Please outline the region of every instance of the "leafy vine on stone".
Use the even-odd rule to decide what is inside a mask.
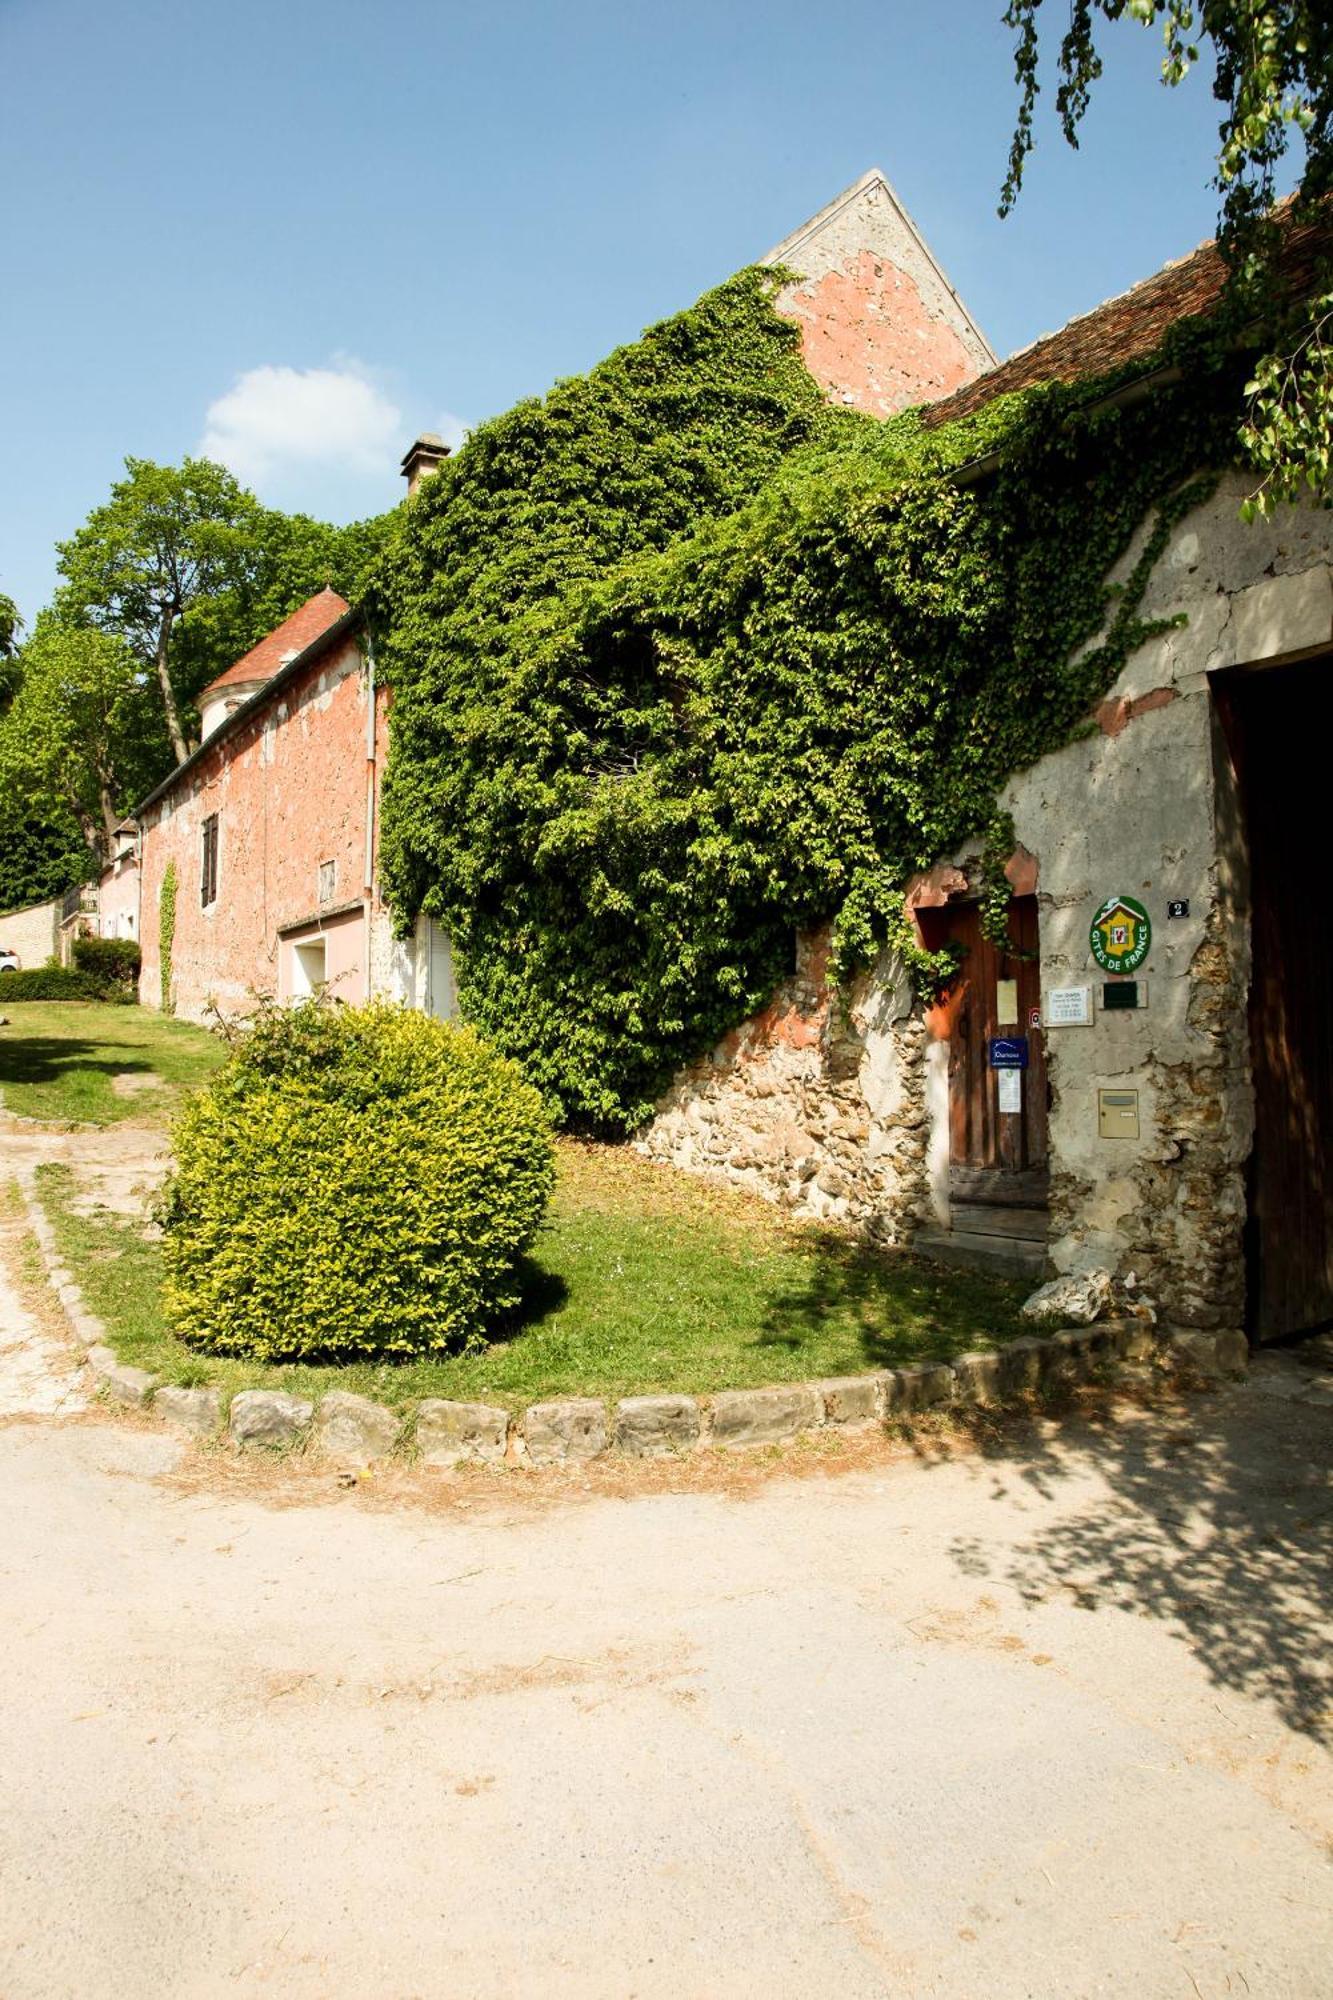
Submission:
[[[1245,362],[1199,338],[1183,380],[1132,406],[1107,405],[1108,383],[1045,386],[935,429],[916,411],[886,421],[827,406],[801,362],[798,331],[772,309],[781,272],[748,270],[585,376],[480,428],[411,502],[375,585],[377,652],[394,690],[384,801],[382,877],[403,930],[424,910],[451,932],[463,1012],[526,1068],[566,1123],[620,1133],[645,1119],[672,1072],[762,1005],[790,969],[793,930],[831,921],[839,980],[893,947],[926,988],[949,968],[915,941],[902,904],[908,877],[994,829],[998,797],[1009,776],[1077,734],[1134,649],[1163,626],[1140,615],[1147,579],[1173,525],[1233,459]],[[1127,582],[1104,581],[1146,519],[1150,528]],[[993,453],[999,467],[983,480],[952,475]]]
[[[159,938],[160,994],[162,1011],[167,1014],[175,1012],[171,993],[178,876],[175,860],[171,859],[166,863],[159,894]]]

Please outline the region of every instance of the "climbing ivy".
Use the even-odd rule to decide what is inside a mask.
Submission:
[[[178,877],[175,859],[169,859],[165,867],[159,894],[159,947],[161,1008],[165,1014],[173,1013],[172,985],[173,955]]]
[[[790,964],[794,928],[832,919],[840,975],[895,942],[925,980],[945,969],[910,938],[901,896],[910,873],[980,836],[994,858],[1007,837],[996,800],[1009,775],[1069,739],[1155,625],[1142,617],[1143,589],[1174,521],[1209,490],[1207,469],[1227,462],[1243,373],[1196,342],[1182,381],[1132,406],[1107,405],[1108,383],[1043,387],[935,429],[917,411],[885,422],[826,407],[800,361],[798,332],[772,310],[775,273],[748,271],[581,379],[482,428],[410,506],[371,607],[395,697],[382,848],[386,886],[404,927],[424,908],[452,932],[463,1011],[525,1066],[569,1122],[620,1131],[643,1119],[671,1071],[764,1001]],[[1151,524],[1127,581],[1105,583],[1146,516]]]

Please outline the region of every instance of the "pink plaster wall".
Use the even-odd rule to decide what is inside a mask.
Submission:
[[[929,312],[913,275],[866,248],[848,268],[830,270],[785,291],[780,310],[800,325],[805,366],[833,398],[880,416],[917,404],[934,401],[973,379],[979,370],[974,353],[970,353],[955,320]]]
[[[99,926],[101,936],[107,938],[122,937],[139,938],[139,870],[136,857],[130,855],[109,865],[99,880]]]
[[[278,956],[278,998],[285,1003],[297,995],[294,962],[295,947],[323,940],[325,959],[324,983],[334,997],[350,1004],[362,1004],[369,996],[366,916],[364,910],[358,908],[282,934]]]
[[[367,677],[355,640],[345,638],[221,739],[144,818],[142,826],[142,1000],[152,1006],[160,1003],[160,891],[168,860],[175,859],[178,875],[172,985],[177,1012],[198,1019],[213,1005],[226,1014],[249,1011],[259,996],[279,997],[284,980],[280,934],[356,905],[353,923],[337,917],[329,954],[341,976],[337,991],[347,999],[364,997],[367,983],[365,914],[375,900],[364,884],[368,762],[366,751]],[[203,822],[216,811],[220,833],[217,899],[206,909],[200,901]],[[376,699],[375,772],[382,770],[387,740],[387,695],[381,688]],[[335,887],[320,905],[319,866],[334,861]],[[378,849],[378,801],[373,838]]]

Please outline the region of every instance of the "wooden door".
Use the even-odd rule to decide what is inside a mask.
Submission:
[[[1321,863],[1327,847],[1329,745],[1333,738],[1333,656],[1233,677],[1219,687],[1219,706],[1232,748],[1249,856],[1252,964],[1249,1019],[1256,1127],[1251,1162],[1246,1250],[1249,1328],[1254,1338],[1266,1341],[1333,1322],[1333,925]]]
[[[1026,1174],[1044,1173],[1047,1163],[1047,1090],[1041,1030],[1031,1024],[1041,1008],[1037,900],[1029,896],[1014,899],[1009,908],[1009,948],[999,947],[983,934],[977,904],[951,906],[947,914],[947,934],[965,953],[951,999],[949,1090],[952,1168]],[[995,1037],[1026,1038],[1030,1066],[1020,1073],[1021,1110],[1001,1111],[999,1073],[989,1065],[989,1042]],[[1000,981],[1017,983],[1016,1018],[1001,1021],[998,1004]]]

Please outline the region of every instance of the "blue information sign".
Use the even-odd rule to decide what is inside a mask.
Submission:
[[[988,1062],[992,1069],[1002,1070],[1006,1069],[1025,1070],[1029,1065],[1029,1044],[1027,1036],[1004,1038],[990,1038],[988,1042]]]

